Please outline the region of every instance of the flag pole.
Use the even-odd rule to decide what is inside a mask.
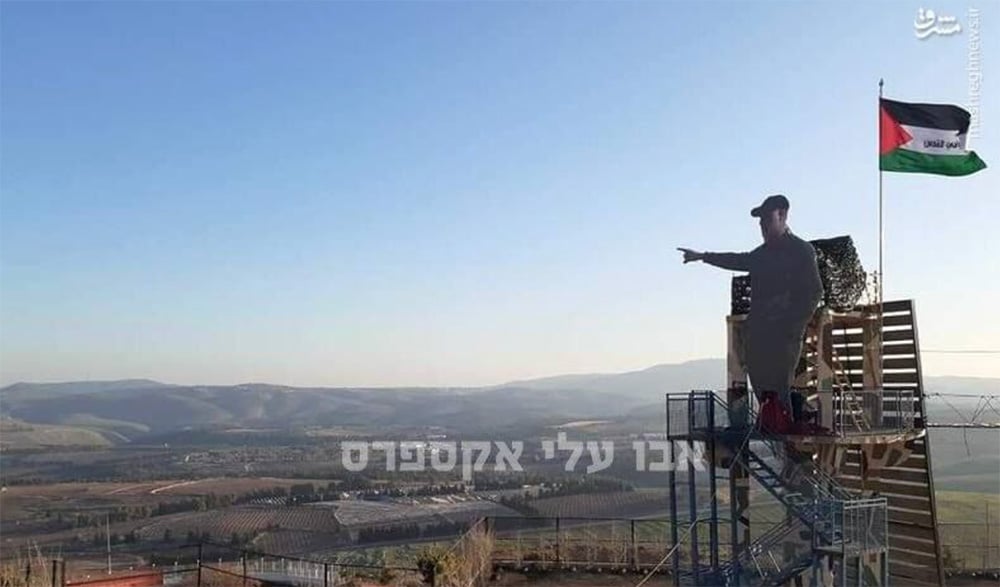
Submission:
[[[884,287],[885,283],[883,261],[884,239],[883,206],[883,172],[879,164],[878,180],[878,289],[877,287],[879,320],[878,326],[879,354],[878,386],[884,389],[884,363],[883,359],[884,355]],[[878,83],[879,93],[879,108],[878,112],[879,122],[879,132],[881,132],[881,100],[883,96],[884,79],[880,78]]]

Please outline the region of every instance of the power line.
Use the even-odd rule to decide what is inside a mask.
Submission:
[[[965,350],[961,349],[921,349],[921,353],[955,354],[1000,354],[1000,349],[969,349]]]
[[[951,393],[929,392],[922,394],[926,397],[948,397],[971,398],[979,398],[1000,399],[1000,394],[969,394]]]
[[[939,398],[949,408],[957,414],[961,422],[951,423],[928,422],[926,427],[937,428],[958,428],[963,429],[963,435],[965,442],[967,454],[971,456],[971,451],[968,441],[967,429],[976,428],[986,428],[991,429],[1000,428],[1000,422],[987,422],[984,417],[988,415],[987,409],[1000,417],[1000,411],[993,402],[1000,400],[997,395],[949,394],[932,393],[923,394],[926,399]],[[971,417],[967,416],[948,400],[947,397],[955,397],[978,398]]]

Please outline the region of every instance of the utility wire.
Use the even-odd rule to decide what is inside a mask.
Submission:
[[[954,354],[1000,354],[1000,349],[970,349],[966,350],[954,349],[956,350],[948,349],[921,349],[920,353],[931,353]]]

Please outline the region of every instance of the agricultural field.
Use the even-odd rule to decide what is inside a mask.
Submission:
[[[73,447],[104,448],[112,447],[113,443],[106,435],[98,431],[74,426],[28,423],[6,418],[0,418],[0,453],[15,451],[26,451]]]
[[[959,491],[939,491],[936,493],[942,544],[946,547],[946,556],[955,567],[963,568],[1000,568],[1000,495],[996,494],[963,492]]]
[[[112,543],[133,543],[146,540],[162,540],[164,535],[176,541],[186,540],[193,531],[200,537],[206,531],[215,539],[230,540],[235,531],[242,537],[252,536],[270,526],[285,524],[289,528],[297,524],[273,514],[266,516],[236,508],[224,515],[225,508],[235,497],[252,495],[254,491],[280,489],[287,492],[289,488],[306,484],[310,480],[266,478],[216,478],[200,480],[172,480],[136,483],[119,482],[71,483],[7,486],[0,491],[0,519],[4,556],[11,549],[28,541],[41,545],[57,545],[62,549],[77,550],[105,541],[109,529]],[[326,487],[328,480],[315,481],[314,486]]]
[[[513,510],[473,495],[448,495],[399,498],[370,501],[355,499],[286,505],[277,497],[274,504],[258,503],[264,499],[233,506],[217,496],[245,495],[254,491],[309,486],[308,480],[267,478],[204,479],[141,483],[67,483],[42,486],[30,485],[8,487],[0,496],[3,513],[3,551],[4,557],[31,544],[47,550],[84,553],[104,548],[109,533],[114,550],[139,552],[154,545],[180,544],[208,540],[281,553],[306,554],[362,541],[401,540],[416,532],[454,532],[485,515],[518,515]],[[326,488],[328,480],[313,481],[312,487]]]
[[[373,488],[369,500],[355,499],[285,505],[284,497],[232,503],[221,498],[311,485],[326,490],[330,480],[243,476],[132,482],[63,483],[7,486],[0,495],[0,521],[3,525],[0,554],[5,557],[31,543],[46,551],[92,555],[105,548],[105,517],[108,512],[122,516],[109,519],[114,553],[119,554],[150,552],[204,538],[262,551],[307,556],[329,556],[352,545],[422,544],[457,532],[468,523],[483,516],[500,517],[539,516],[562,519],[561,542],[567,553],[578,547],[585,549],[596,539],[608,539],[618,553],[630,530],[628,521],[587,523],[582,518],[666,518],[668,498],[664,489],[613,490],[524,500],[527,488],[387,498],[383,487]],[[938,505],[942,539],[951,564],[957,568],[1000,566],[1000,495],[939,490]],[[649,519],[636,522],[634,543],[649,556],[661,551],[668,534],[666,521]],[[782,519],[784,510],[768,495],[754,490],[749,515],[757,532]],[[540,551],[551,551],[553,527],[524,527],[518,540],[538,539]],[[728,513],[726,487],[719,487],[720,515]],[[387,487],[420,489],[421,482],[392,482]],[[687,512],[685,491],[679,497],[679,512]],[[88,523],[74,525],[80,515]],[[170,508],[193,506],[183,511]]]
[[[204,512],[183,513],[155,518],[151,522],[138,526],[136,530],[140,539],[154,541],[162,538],[167,531],[177,540],[184,540],[187,535],[202,536],[207,533],[214,541],[228,541],[235,534],[242,536],[254,536],[265,531],[276,530],[314,533],[337,534],[341,528],[333,512],[320,508],[312,508],[308,506],[249,506],[237,506]]]
[[[295,485],[310,483],[319,486],[325,486],[331,481],[327,479],[293,479],[270,477],[222,477],[183,481],[179,481],[159,486],[154,492],[158,494],[171,495],[184,495],[191,496],[213,494],[240,494],[277,487],[289,488]]]
[[[136,483],[125,482],[61,483],[30,485],[16,485],[4,487],[0,495],[0,521],[5,523],[50,517],[59,511],[76,512],[83,510],[120,507],[153,507],[159,503],[177,498],[216,495],[241,495],[255,491],[280,487],[286,489],[298,484],[311,483],[317,486],[327,486],[329,480],[289,479],[266,477],[230,477],[192,480],[171,480]]]
[[[604,517],[635,518],[663,514],[667,505],[667,496],[664,491],[650,490],[636,490],[585,494],[544,498],[530,501],[530,506],[537,511],[539,516],[554,517]]]
[[[332,512],[339,523],[347,527],[356,528],[391,524],[428,522],[434,517],[434,513],[421,506],[412,506],[383,502],[353,501],[346,501],[333,504],[323,504],[313,505],[313,509],[327,509]]]
[[[348,543],[347,538],[340,534],[328,534],[312,532],[304,532],[300,530],[269,530],[256,537],[248,546],[257,552],[276,553],[298,556],[316,557],[318,553],[345,547]]]
[[[183,495],[236,494],[273,487],[289,487],[296,484],[309,483],[325,485],[331,481],[324,479],[282,478],[270,477],[217,477],[190,480],[180,479],[143,482],[93,482],[16,485],[8,486],[3,492],[4,500],[19,497],[38,497],[58,499],[73,499],[85,495],[113,495],[117,496],[169,494]]]
[[[398,523],[419,523],[435,520],[455,522],[470,522],[484,516],[518,516],[519,514],[511,509],[487,500],[471,499],[450,495],[449,498],[426,498],[419,500],[401,499],[379,502],[349,500],[320,504],[311,504],[314,508],[327,507],[335,509],[337,520],[344,526],[350,528],[377,526]]]

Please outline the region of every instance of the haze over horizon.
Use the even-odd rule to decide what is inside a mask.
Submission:
[[[615,373],[724,354],[730,273],[682,263],[674,247],[749,251],[760,239],[748,210],[771,192],[790,196],[792,230],[809,239],[851,234],[868,270],[876,268],[876,83],[886,78],[886,96],[903,101],[967,104],[969,33],[918,40],[912,28],[919,3],[612,4],[288,3],[2,3],[0,50],[0,383],[140,378],[205,385],[260,381],[286,385],[466,387],[571,373]],[[991,168],[965,178],[885,174],[887,298],[915,298],[922,348],[929,351],[1000,350],[996,327],[1000,202],[1000,105],[997,75],[982,76],[980,135],[969,142]],[[925,374],[1000,377],[1000,354],[925,353]],[[1000,6],[979,6],[984,64],[1000,53]],[[968,20],[968,5],[941,1],[934,10]]]
[[[706,373],[706,378],[699,383],[706,387],[712,387],[712,375],[724,379],[725,358],[710,358],[694,359],[678,363],[664,363],[633,370],[618,372],[595,372],[551,373],[534,377],[494,382],[477,385],[436,385],[432,386],[418,385],[375,386],[366,385],[344,386],[304,383],[295,385],[277,381],[217,381],[213,382],[158,380],[146,378],[71,380],[40,380],[9,382],[0,386],[0,391],[19,385],[69,385],[80,383],[88,384],[141,382],[172,387],[207,386],[234,387],[256,385],[283,387],[298,389],[316,388],[396,389],[402,388],[423,389],[483,389],[507,387],[514,387],[526,383],[534,385],[541,382],[597,378],[609,378],[639,374],[665,368],[693,366],[708,363],[717,363],[712,374]],[[996,382],[1000,386],[1000,378],[988,376],[942,375],[927,375],[930,379],[967,382]],[[572,389],[574,384],[568,383],[559,389]],[[938,391],[929,388],[928,392]]]

